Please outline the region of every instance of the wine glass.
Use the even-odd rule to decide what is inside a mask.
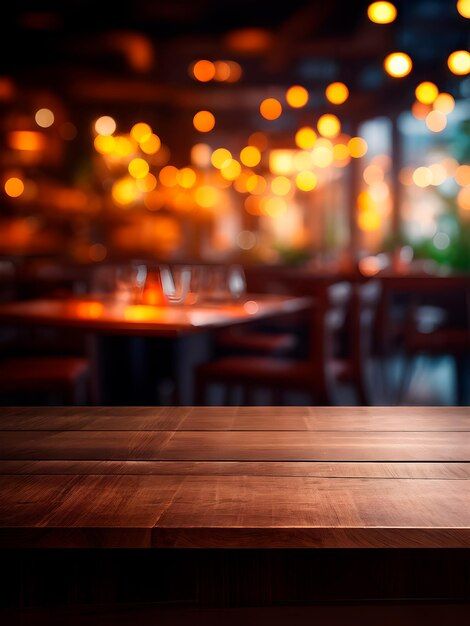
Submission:
[[[165,265],[160,267],[160,275],[163,293],[168,303],[173,304],[183,304],[187,297],[191,281],[191,267],[187,266],[178,266],[171,268]]]

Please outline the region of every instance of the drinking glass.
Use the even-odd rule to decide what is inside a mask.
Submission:
[[[160,275],[163,293],[166,300],[169,304],[184,304],[188,295],[191,281],[191,267],[187,266],[176,266],[171,268],[165,265],[160,267]]]

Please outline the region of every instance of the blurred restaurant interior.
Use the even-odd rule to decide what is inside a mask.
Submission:
[[[0,97],[1,119],[0,186],[0,404],[5,405],[101,404],[120,405],[385,405],[467,405],[470,385],[470,105],[469,0],[422,0],[385,2],[294,0],[289,2],[184,0],[102,3],[80,0],[34,2],[19,0],[3,10],[1,25]]]

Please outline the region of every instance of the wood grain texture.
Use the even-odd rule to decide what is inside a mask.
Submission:
[[[470,547],[470,409],[342,408],[295,407],[291,408],[87,408],[78,407],[65,409],[0,409],[0,547],[272,547],[421,547]]]

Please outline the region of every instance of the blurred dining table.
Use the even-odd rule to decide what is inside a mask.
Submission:
[[[308,309],[312,304],[312,298],[247,294],[238,300],[209,301],[191,305],[152,305],[121,302],[111,298],[70,298],[25,300],[0,305],[0,325],[23,328],[44,327],[63,329],[85,335],[88,354],[92,365],[92,401],[96,404],[157,404],[170,399],[181,404],[191,404],[193,395],[192,372],[196,365],[211,357],[211,331],[276,317],[299,313]]]

